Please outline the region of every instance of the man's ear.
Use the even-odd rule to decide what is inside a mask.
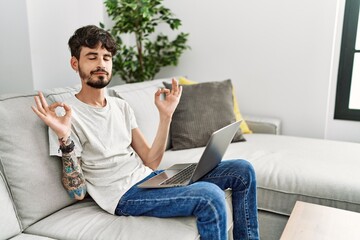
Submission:
[[[76,57],[72,56],[70,60],[71,67],[77,72],[78,72],[78,59],[77,61]]]

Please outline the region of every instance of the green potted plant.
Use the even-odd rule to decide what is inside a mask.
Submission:
[[[139,82],[147,80],[152,80],[162,67],[173,65],[177,65],[181,54],[188,48],[187,42],[188,34],[182,32],[177,35],[174,40],[169,40],[169,38],[161,33],[154,37],[155,31],[159,24],[165,23],[173,30],[178,29],[181,25],[181,21],[174,17],[173,13],[167,8],[163,6],[162,0],[105,0],[104,3],[108,14],[114,23],[113,27],[109,30],[114,37],[118,45],[118,52],[113,61],[113,73],[119,75],[121,79],[127,83]],[[122,39],[125,34],[129,34],[135,37],[135,45],[126,45]],[[101,28],[105,28],[104,24],[100,23]]]

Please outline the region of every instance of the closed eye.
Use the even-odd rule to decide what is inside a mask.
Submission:
[[[105,61],[109,61],[113,58],[109,55],[105,55],[104,58]]]

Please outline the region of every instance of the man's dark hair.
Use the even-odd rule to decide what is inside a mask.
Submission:
[[[110,33],[94,25],[89,25],[80,28],[75,31],[74,35],[69,38],[68,44],[71,52],[71,56],[73,56],[79,60],[81,48],[83,47],[87,47],[92,49],[98,46],[99,44],[108,51],[112,53],[112,56],[114,56],[117,50],[116,43]]]

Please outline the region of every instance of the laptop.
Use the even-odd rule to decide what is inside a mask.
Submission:
[[[217,166],[221,161],[225,153],[235,134],[239,128],[241,121],[237,121],[226,126],[212,133],[202,155],[198,163],[192,163],[176,164],[167,169],[163,172],[149,179],[138,185],[138,187],[143,188],[164,188],[185,186],[197,181]]]

